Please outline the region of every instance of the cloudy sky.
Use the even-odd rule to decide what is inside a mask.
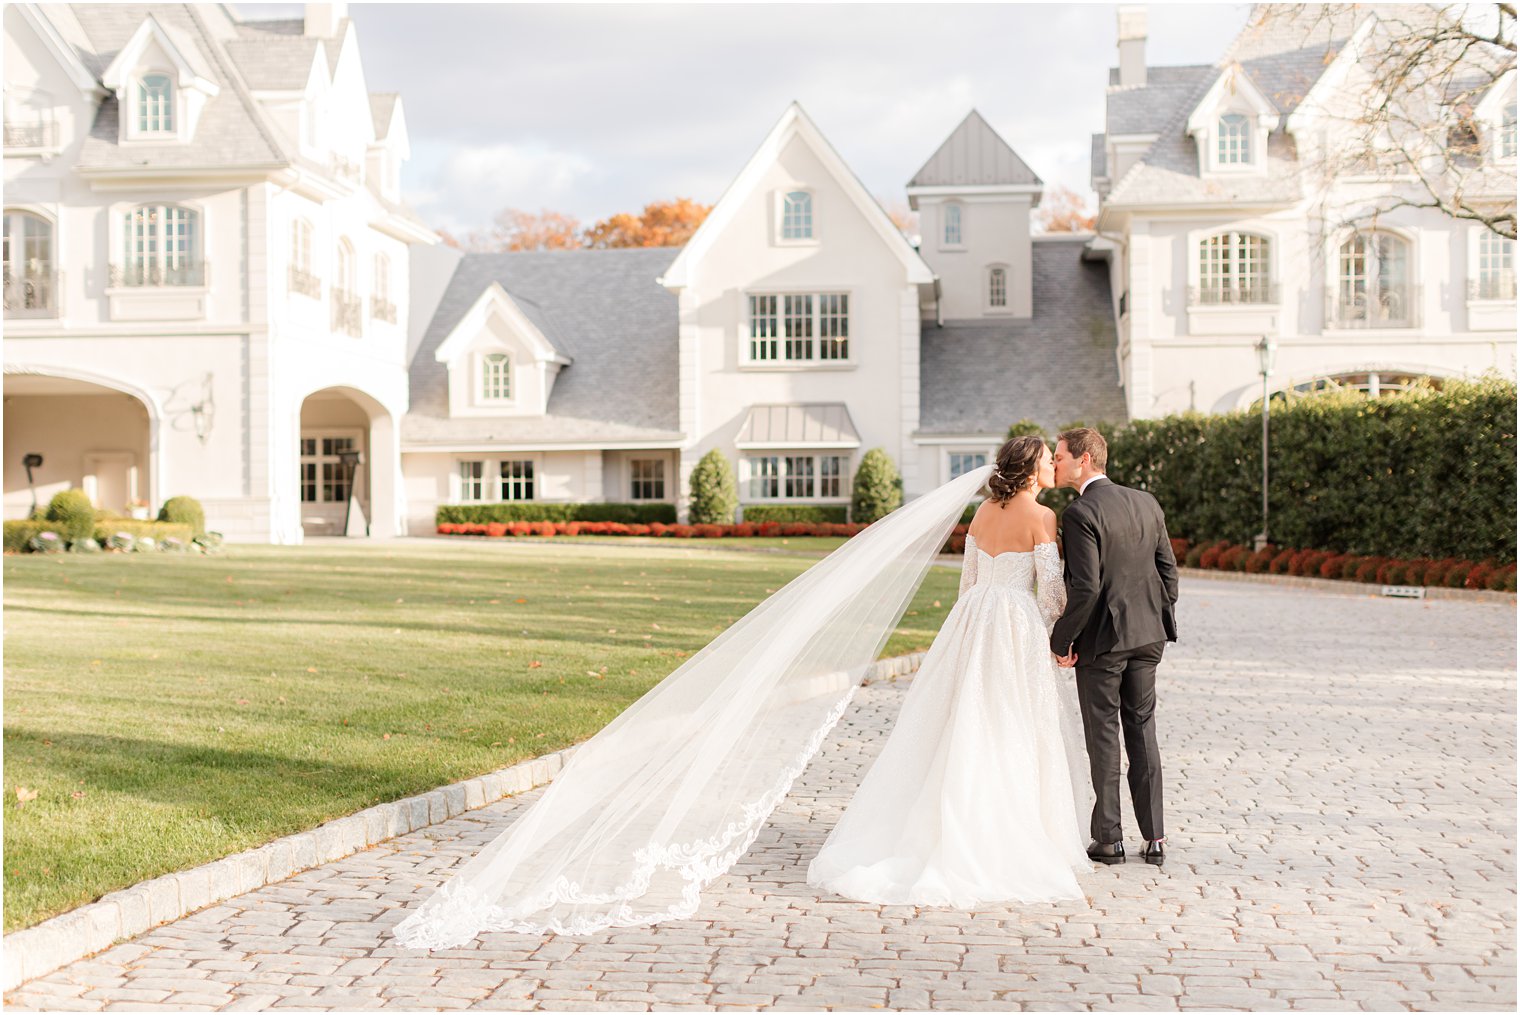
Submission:
[[[502,207],[563,210],[585,222],[676,195],[715,201],[792,99],[799,101],[872,192],[889,203],[903,201],[905,183],[970,109],[976,107],[1048,184],[1064,184],[1089,198],[1089,135],[1101,129],[1107,68],[1115,62],[1116,18],[1114,5],[1069,3],[973,5],[352,4],[366,76],[372,91],[399,91],[403,97],[413,150],[403,181],[411,203],[430,224],[459,232],[482,226]],[[1245,21],[1248,4],[1151,4],[1148,63],[1212,63]],[[247,18],[294,16],[298,4],[236,4]]]

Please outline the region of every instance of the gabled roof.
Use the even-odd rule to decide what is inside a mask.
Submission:
[[[513,296],[497,281],[491,281],[475,302],[437,346],[433,358],[440,363],[451,363],[468,350],[475,337],[474,332],[484,325],[493,312],[501,315],[513,330],[528,342],[539,360],[555,360],[566,366],[574,361],[547,311],[535,301],[523,296]]]
[[[909,190],[920,187],[1008,185],[1022,187],[1040,187],[1042,181],[995,130],[986,121],[977,110],[972,109],[908,183]]]
[[[1188,117],[1187,126],[1188,133],[1195,134],[1211,125],[1217,111],[1233,98],[1243,101],[1256,115],[1259,121],[1269,130],[1276,129],[1280,121],[1277,108],[1255,83],[1238,62],[1231,62],[1218,73],[1214,81],[1194,106]]]
[[[399,98],[399,93],[390,92],[388,93],[370,93],[369,98],[371,113],[374,126],[374,133],[377,140],[383,140],[389,132],[393,113],[396,109]]]
[[[666,272],[660,282],[670,288],[681,288],[689,284],[692,269],[728,225],[759,184],[766,170],[779,158],[787,143],[797,137],[807,144],[868,222],[904,266],[910,283],[929,284],[935,279],[933,273],[875,199],[829,143],[798,103],[792,102]]]
[[[580,441],[679,441],[677,336],[678,322],[676,297],[656,281],[679,253],[675,248],[465,254],[457,265],[409,366],[410,408],[402,423],[402,440],[408,450],[487,442],[556,444]],[[446,366],[435,359],[439,347],[492,284],[498,286],[527,314],[540,313],[555,342],[576,358],[556,376],[545,416],[449,418]]]
[[[226,42],[227,51],[237,65],[249,87],[257,91],[303,91],[310,81],[319,48],[319,39],[304,37],[267,36],[259,38],[238,38]]]
[[[40,14],[35,4],[15,4],[15,8],[32,29],[38,35],[65,73],[81,94],[93,100],[99,98],[103,89],[95,71],[85,63],[83,54],[70,43],[64,34],[67,29],[71,35],[77,35],[80,29],[72,17],[60,19],[62,25]]]
[[[1088,422],[1124,422],[1127,416],[1116,360],[1117,337],[1107,265],[1081,256],[1091,234],[1037,236],[1032,243],[1032,317],[1026,320],[949,321],[943,327],[923,326],[921,344],[919,434],[926,436],[970,434],[1002,435],[1016,419],[1031,418],[1049,430],[1080,420]]]
[[[149,14],[121,47],[102,73],[102,84],[114,91],[119,91],[128,77],[136,68],[149,44],[155,41],[176,65],[181,85],[194,87],[214,97],[221,88],[214,79],[214,73],[196,41],[179,25],[162,25],[153,14]]]

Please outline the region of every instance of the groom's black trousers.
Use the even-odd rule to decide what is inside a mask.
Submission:
[[[1136,821],[1145,840],[1163,838],[1162,774],[1154,723],[1156,670],[1166,643],[1160,642],[1140,648],[1106,652],[1091,660],[1079,660],[1075,672],[1096,801],[1091,824],[1091,836],[1099,843],[1111,843],[1123,840],[1120,811],[1120,728],[1129,762],[1128,779]]]

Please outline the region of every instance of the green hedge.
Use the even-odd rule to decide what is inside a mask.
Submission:
[[[59,531],[57,524],[43,520],[9,520],[4,522],[4,552],[27,552],[29,543],[32,538],[43,531]]]
[[[1277,545],[1386,556],[1516,560],[1516,387],[1512,381],[1490,378],[1474,382],[1445,382],[1439,390],[1424,386],[1400,395],[1372,399],[1350,392],[1301,397],[1272,405],[1269,468],[1270,538]],[[1261,527],[1261,419],[1259,409],[1212,416],[1189,414],[1135,422],[1109,436],[1109,472],[1116,481],[1151,491],[1166,509],[1169,532],[1197,543],[1221,539],[1246,544]]]
[[[743,522],[757,524],[765,522],[790,523],[827,523],[842,524],[847,522],[847,508],[843,505],[777,505],[745,505],[743,512]]]
[[[674,504],[662,503],[649,504],[631,503],[581,503],[559,504],[526,502],[458,505],[443,505],[437,509],[435,524],[481,523],[526,521],[533,522],[607,521],[627,524],[676,523],[676,510]]]

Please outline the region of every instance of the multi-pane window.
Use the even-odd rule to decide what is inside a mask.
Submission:
[[[485,461],[460,461],[459,466],[459,475],[460,479],[459,498],[462,502],[478,502],[486,499]]]
[[[159,133],[172,132],[174,128],[172,82],[169,76],[161,74],[149,74],[141,78],[138,85],[138,132],[143,133]]]
[[[52,224],[39,216],[21,211],[7,211],[4,215],[3,248],[4,282],[4,309],[7,314],[19,316],[46,316],[47,312],[56,310],[55,297],[55,268]]]
[[[1498,235],[1485,228],[1479,233],[1478,246],[1478,274],[1476,280],[1476,297],[1480,299],[1516,299],[1516,278],[1514,270],[1514,253],[1515,241]]]
[[[291,291],[314,298],[319,297],[321,285],[314,271],[312,261],[312,248],[313,228],[310,222],[304,219],[295,219],[292,224],[292,244],[289,282]]]
[[[506,401],[511,399],[510,368],[510,357],[504,353],[490,353],[481,358],[481,374],[482,382],[481,395],[483,401]]]
[[[963,241],[962,218],[962,206],[957,203],[948,203],[944,205],[943,240],[944,245],[961,245]]]
[[[812,195],[805,191],[795,191],[783,195],[783,206],[781,235],[783,239],[790,240],[813,239]]]
[[[1340,249],[1339,264],[1337,316],[1340,324],[1350,326],[1377,324],[1404,326],[1412,323],[1413,293],[1408,274],[1408,244],[1399,237],[1385,233],[1358,233],[1345,242]]]
[[[502,460],[500,464],[500,500],[505,501],[530,501],[534,499],[534,464],[532,460]]]
[[[819,360],[844,360],[848,358],[849,316],[848,295],[842,293],[749,295],[749,358],[751,362],[809,362]]]
[[[1502,119],[1498,136],[1497,153],[1500,158],[1514,158],[1517,153],[1517,104],[1512,102],[1506,105],[1503,110]]]
[[[951,452],[949,458],[950,480],[987,465],[987,455],[983,452]]]
[[[1249,121],[1243,114],[1231,113],[1220,117],[1218,124],[1217,161],[1222,165],[1251,163]]]
[[[999,267],[992,267],[989,272],[988,293],[989,306],[999,308],[1007,306],[1007,278],[1006,269]]]
[[[336,249],[335,262],[334,285],[346,293],[352,294],[355,289],[354,253],[351,244],[345,239],[340,239]]]
[[[1196,302],[1206,304],[1272,303],[1270,279],[1270,241],[1265,237],[1247,233],[1230,232],[1207,237],[1200,241],[1199,264],[1199,287]]]
[[[845,455],[782,455],[749,456],[748,500],[839,498],[849,495]]]
[[[135,208],[125,213],[123,221],[123,260],[113,273],[112,284],[132,286],[151,285],[198,285],[204,283],[204,267],[199,258],[200,235],[199,216],[195,210],[175,205],[152,205]]]
[[[665,462],[660,459],[635,459],[630,461],[631,493],[631,500],[663,500],[665,496]]]
[[[376,253],[374,260],[374,280],[372,293],[376,301],[389,304],[390,263],[388,256],[383,253]]]
[[[356,438],[349,436],[324,436],[302,436],[300,444],[301,501],[308,503],[344,503],[350,498],[349,476],[340,457],[342,452],[356,450]]]

